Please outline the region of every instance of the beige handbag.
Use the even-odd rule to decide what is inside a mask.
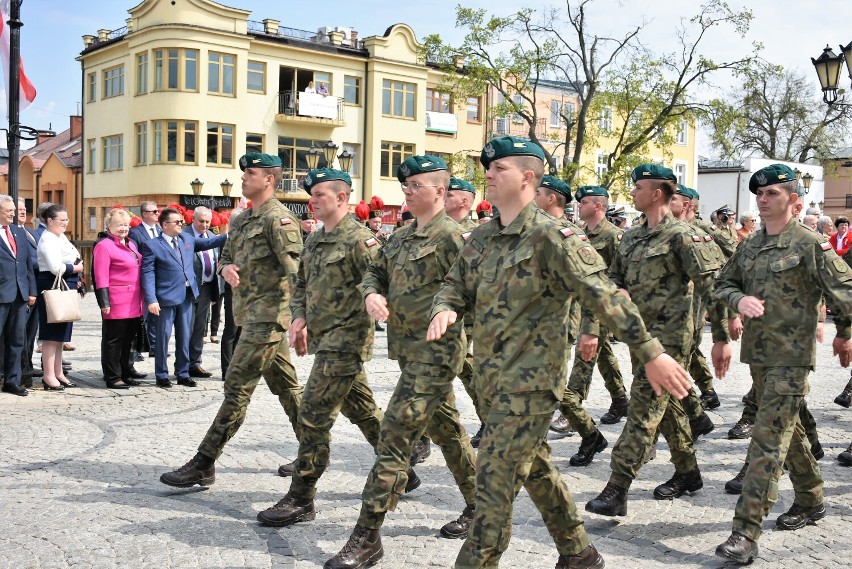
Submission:
[[[72,322],[81,320],[80,301],[80,297],[76,290],[71,290],[60,274],[58,274],[51,289],[46,290],[42,293],[44,297],[47,321],[49,324]]]

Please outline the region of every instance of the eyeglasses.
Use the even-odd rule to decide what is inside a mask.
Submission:
[[[185,225],[185,222],[182,220],[174,220],[170,221],[165,221],[161,223],[163,224],[170,224]]]
[[[404,190],[409,190],[413,192],[419,191],[423,188],[430,187],[440,187],[440,185],[432,184],[422,184],[415,182],[402,182],[400,187]]]
[[[160,213],[160,210],[158,209],[156,210],[142,210],[142,213]]]

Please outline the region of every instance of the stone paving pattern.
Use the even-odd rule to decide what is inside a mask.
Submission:
[[[0,395],[4,436],[0,437],[0,510],[5,528],[0,539],[0,566],[18,569],[79,567],[234,568],[318,568],[344,545],[358,516],[361,490],[374,457],[362,435],[342,416],[332,431],[331,465],[318,484],[317,520],[281,529],[262,527],[255,520],[256,512],[276,502],[286,491],[290,482],[275,475],[276,466],[295,457],[298,445],[278,401],[261,382],[251,403],[246,421],[217,464],[217,483],[208,489],[177,490],[160,484],[159,474],[182,465],[193,455],[220,404],[222,387],[217,344],[206,344],[203,365],[216,375],[194,389],[178,386],[166,391],[153,386],[153,361],[147,358],[136,368],[151,375],[144,386],[121,392],[104,389],[99,364],[101,320],[92,294],[84,300],[84,321],[75,325],[73,342],[78,349],[65,355],[75,364],[71,377],[82,386],[60,393],[32,390],[28,398]],[[727,440],[726,433],[742,412],[740,399],[750,385],[746,366],[736,363],[730,377],[717,385],[723,406],[710,414],[718,428],[696,445],[705,485],[697,494],[672,501],[655,501],[651,491],[673,473],[666,444],[660,440],[657,459],[644,467],[629,493],[628,516],[612,519],[586,514],[586,527],[610,568],[719,567],[724,565],[712,552],[729,534],[736,497],[724,493],[723,486],[740,468],[748,442]],[[774,519],[791,505],[792,493],[788,479],[782,479],[780,498],[767,521],[757,564],[769,567],[848,567],[852,551],[852,469],[840,467],[835,459],[852,438],[852,412],[832,403],[850,376],[831,355],[832,326],[828,326],[826,343],[819,346],[817,373],[813,374],[809,399],[827,455],[820,463],[826,482],[827,518],[796,532],[774,531]],[[384,568],[451,567],[461,542],[438,538],[439,527],[459,514],[464,505],[436,446],[430,459],[416,468],[424,484],[390,513],[383,530]],[[557,555],[539,515],[523,490],[516,502],[512,543],[502,561],[503,567],[553,568]],[[624,423],[600,426],[611,445],[587,467],[571,468],[567,461],[580,443],[577,435],[552,442],[555,459],[580,508],[603,488],[609,473],[610,450]],[[377,401],[384,407],[398,378],[398,366],[387,358],[386,335],[378,332],[374,358],[366,367]],[[596,418],[606,411],[609,401],[597,371],[588,407]],[[478,428],[472,406],[459,383],[457,397],[464,424],[472,433]],[[313,358],[293,358],[300,378],[307,378]],[[622,370],[630,369],[625,345],[614,345]],[[705,331],[703,347],[709,355],[710,331]]]

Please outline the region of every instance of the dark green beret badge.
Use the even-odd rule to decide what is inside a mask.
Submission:
[[[311,194],[311,189],[317,184],[325,182],[339,180],[344,182],[351,187],[352,182],[350,176],[345,172],[334,169],[324,168],[310,171],[303,180],[303,187],[308,194]]]
[[[755,194],[758,188],[776,184],[789,182],[797,179],[795,172],[787,166],[782,164],[772,164],[759,170],[752,175],[749,182],[749,190]]]
[[[531,141],[511,136],[506,136],[491,140],[483,149],[481,153],[481,163],[487,169],[491,162],[509,156],[534,156],[544,161],[545,157],[544,153],[541,147]]]
[[[444,170],[449,170],[446,162],[440,157],[429,155],[416,155],[408,158],[400,165],[397,171],[397,177],[400,182],[405,182],[408,177],[423,173]]]
[[[657,164],[641,164],[632,171],[631,178],[632,182],[649,179],[654,180],[667,180],[677,182],[677,177],[671,169]]]
[[[579,187],[575,194],[575,198],[578,202],[582,200],[582,198],[589,196],[594,196],[609,197],[608,191],[604,188],[600,186],[589,185]]]
[[[243,155],[239,160],[239,166],[242,171],[249,167],[256,168],[263,168],[282,167],[282,162],[279,156],[254,152]]]

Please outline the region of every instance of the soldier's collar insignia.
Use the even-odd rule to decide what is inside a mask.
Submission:
[[[375,238],[370,238],[365,241],[366,246],[368,247],[372,247],[378,244],[378,240]]]
[[[485,155],[489,158],[493,158],[495,154],[495,150],[492,144],[488,143],[484,148]]]
[[[280,218],[280,222],[282,226],[284,226],[292,224],[292,220],[288,218]]]

